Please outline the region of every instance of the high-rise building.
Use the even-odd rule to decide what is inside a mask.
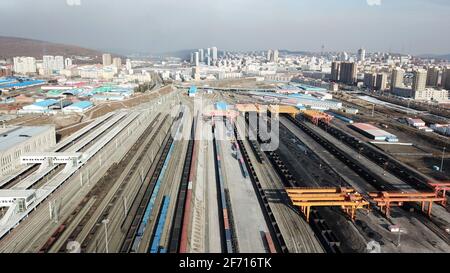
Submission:
[[[331,71],[331,80],[337,82],[339,81],[340,69],[340,62],[332,62]]]
[[[200,72],[198,67],[193,67],[192,70],[192,78],[197,81],[198,80],[200,80]]]
[[[218,51],[217,47],[213,47],[211,48],[212,54],[212,61],[215,62],[218,58]]]
[[[112,59],[111,54],[105,53],[105,55],[104,53],[102,57],[103,65],[104,66],[110,66],[112,63]]]
[[[204,61],[204,50],[202,49],[197,50],[199,51],[199,60],[202,64]]]
[[[403,69],[399,68],[395,68],[392,72],[391,81],[391,91],[392,91],[396,88],[400,88],[404,86],[404,78],[405,72]]]
[[[419,69],[419,70],[414,71],[414,78],[413,82],[412,87],[413,92],[424,91],[426,88],[427,75],[427,71],[423,69]]]
[[[356,81],[357,75],[357,68],[355,63],[353,62],[342,62],[340,66],[340,80],[341,82],[349,85],[353,85]]]
[[[272,57],[273,53],[271,49],[270,48],[267,52],[267,61],[271,61],[272,59]]]
[[[13,60],[13,69],[15,73],[21,74],[36,73],[36,59],[32,57],[14,57]]]
[[[441,87],[445,89],[450,90],[450,67],[445,67],[443,70],[442,74],[441,83]]]
[[[364,86],[369,89],[372,90],[375,88],[376,84],[377,77],[375,73],[371,72],[369,73],[365,73],[364,76]]]
[[[45,74],[51,74],[53,71],[54,67],[55,57],[53,56],[48,55],[44,55],[43,58],[42,68],[43,68],[45,72],[46,70]]]
[[[126,59],[126,68],[128,71],[132,70],[132,64],[130,59]]]
[[[427,71],[427,79],[426,84],[427,86],[436,87],[438,86],[439,80],[440,71],[439,68],[435,67],[429,67]]]
[[[366,52],[365,49],[362,48],[358,50],[358,61],[363,62],[365,61]]]
[[[272,62],[277,63],[279,59],[279,52],[278,50],[274,50],[273,55]]]
[[[194,64],[195,66],[199,66],[199,52],[195,52],[194,55]]]
[[[384,73],[378,73],[376,77],[375,89],[378,90],[383,91],[387,89],[387,75]]]
[[[339,57],[340,61],[344,62],[348,61],[349,57],[347,53],[348,52],[341,52]]]
[[[113,60],[113,64],[116,68],[120,69],[118,68],[121,68],[122,64],[122,62],[121,58],[114,58]]]
[[[64,62],[64,65],[66,69],[71,67],[73,64],[72,59],[70,58],[66,58]]]

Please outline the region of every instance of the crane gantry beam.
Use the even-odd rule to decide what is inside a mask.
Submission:
[[[393,206],[401,206],[405,203],[412,202],[420,202],[422,211],[424,211],[427,207],[427,212],[428,216],[431,216],[433,202],[440,202],[443,204],[445,203],[446,199],[445,195],[441,196],[439,192],[414,192],[410,193],[404,192],[388,192],[384,191],[380,192],[369,193],[369,196],[375,201],[382,212],[388,217],[390,216],[390,208]]]
[[[361,209],[368,209],[369,202],[364,199],[364,197],[353,189],[349,188],[338,188],[290,188],[286,190],[290,199],[294,205],[299,207],[301,212],[305,215],[307,221],[309,221],[310,211],[311,207],[337,206],[342,208],[350,217],[354,221],[356,210]]]

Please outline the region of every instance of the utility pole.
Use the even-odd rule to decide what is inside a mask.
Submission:
[[[107,224],[109,223],[109,219],[105,219],[101,222],[104,224],[105,230],[105,247],[106,253],[109,253],[108,246],[108,235]]]

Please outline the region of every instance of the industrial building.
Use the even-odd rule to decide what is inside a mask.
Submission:
[[[4,176],[12,172],[20,166],[20,157],[26,153],[41,152],[48,150],[56,145],[56,135],[54,126],[40,126],[38,127],[9,127],[0,129],[0,160],[1,164],[0,171],[0,176]]]
[[[47,99],[49,100],[44,100],[36,102],[30,105],[24,106],[20,113],[50,113],[51,111],[50,107],[55,105],[59,103],[59,101],[54,99]]]
[[[11,90],[22,89],[30,87],[42,85],[46,83],[46,81],[42,80],[38,80],[22,77],[6,77],[4,78],[0,78],[0,90],[10,91]]]
[[[66,113],[82,113],[88,110],[93,107],[93,103],[89,101],[79,101],[81,102],[77,102],[62,109],[63,112]]]
[[[188,91],[188,92],[189,97],[194,97],[196,95],[197,91],[197,87],[195,86],[191,86]]]
[[[377,141],[398,142],[398,137],[390,133],[380,129],[370,124],[364,123],[355,123],[349,126],[351,127],[351,128],[365,136],[369,138],[373,139]]]
[[[228,110],[228,106],[226,102],[221,101],[216,103],[215,102],[215,106],[216,110]]]
[[[312,109],[324,110],[333,109],[338,109],[342,108],[342,102],[334,100],[322,98],[318,98],[311,95],[303,94],[296,94],[286,95],[274,93],[262,92],[253,92],[248,92],[255,96],[261,97],[262,100],[271,101],[275,99],[279,101],[284,104],[288,104],[293,106],[302,105],[308,107]]]

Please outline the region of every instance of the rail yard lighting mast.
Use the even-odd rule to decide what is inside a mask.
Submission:
[[[108,246],[108,235],[107,224],[109,223],[109,219],[105,219],[101,222],[104,224],[105,230],[105,247],[106,253],[109,253]]]

